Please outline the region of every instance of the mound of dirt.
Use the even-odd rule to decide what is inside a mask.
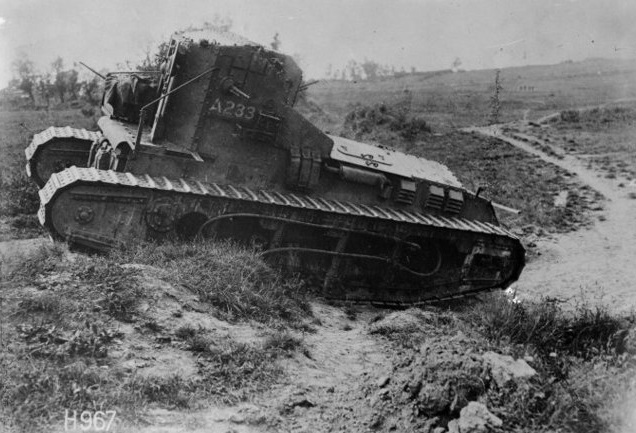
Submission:
[[[412,347],[400,352],[394,364],[394,372],[385,380],[380,380],[370,401],[376,414],[376,426],[399,431],[428,432],[437,427],[446,430],[450,421],[459,417],[461,410],[471,402],[479,400],[491,385],[492,380],[489,366],[485,361],[478,348],[483,346],[483,342],[458,331],[450,338],[446,331],[453,318],[452,314],[436,312],[428,312],[414,309],[401,312],[396,312],[369,326],[369,332],[382,334],[395,341],[403,342],[401,333],[409,333],[409,338],[416,337],[419,332],[422,337],[411,340]]]

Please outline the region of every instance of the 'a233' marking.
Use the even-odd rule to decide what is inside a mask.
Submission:
[[[218,114],[228,117],[238,118],[248,120],[250,120],[254,118],[257,109],[253,106],[245,106],[244,104],[238,103],[238,104],[233,101],[229,100],[224,101],[219,98],[217,98],[210,107],[209,112],[218,112]]]

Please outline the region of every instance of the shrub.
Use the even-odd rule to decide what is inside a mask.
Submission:
[[[579,111],[575,110],[564,110],[560,112],[560,120],[564,122],[577,123],[580,119],[580,115]]]
[[[9,216],[16,216],[24,214],[34,214],[38,211],[40,203],[37,186],[27,176],[23,165],[15,163],[7,171],[0,176],[0,213]]]
[[[402,104],[388,105],[383,103],[372,106],[358,106],[345,117],[344,126],[344,131],[346,135],[352,135],[358,139],[376,139],[378,130],[393,133],[405,140],[411,142],[417,138],[420,133],[431,133],[431,128],[423,118],[409,114],[410,109]]]

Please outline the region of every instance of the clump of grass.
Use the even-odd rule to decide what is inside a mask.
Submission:
[[[57,243],[48,243],[39,247],[34,251],[23,254],[16,258],[15,263],[9,271],[2,275],[4,279],[19,281],[33,281],[35,277],[41,274],[54,271],[62,266],[63,257],[69,252],[65,245]]]
[[[27,296],[22,300],[18,314],[43,312],[58,316],[71,312],[76,312],[90,304],[93,311],[101,311],[120,321],[132,321],[138,303],[142,296],[142,288],[136,284],[137,270],[123,266],[109,258],[97,256],[77,256],[70,260],[66,260],[69,253],[66,245],[55,243],[43,245],[19,259],[17,265],[3,276],[5,280],[18,284],[37,284],[41,290],[50,289],[32,296]],[[64,284],[59,285],[54,281],[63,274],[76,279],[78,288]]]
[[[375,317],[370,321],[368,332],[371,334],[380,335],[395,343],[400,349],[412,349],[416,348],[429,338],[433,334],[444,332],[453,333],[448,330],[456,326],[454,316],[446,312],[434,310],[423,310],[419,308],[412,308],[407,310],[394,312],[385,316]]]
[[[345,308],[344,312],[346,316],[349,320],[355,321],[357,318],[357,309],[352,305],[347,305]]]
[[[198,332],[197,328],[194,327],[188,324],[180,327],[176,329],[175,334],[176,337],[181,339],[183,340],[187,340],[194,337],[197,333]]]
[[[143,295],[143,288],[136,283],[135,276],[139,273],[136,269],[123,266],[112,258],[97,256],[92,257],[86,256],[80,256],[69,266],[74,275],[83,284],[97,308],[119,321],[131,322],[136,314],[136,308]]]
[[[210,353],[211,349],[214,342],[211,338],[201,334],[196,334],[188,338],[188,349],[194,352],[205,353]]]
[[[305,348],[302,338],[299,337],[288,331],[279,331],[281,330],[270,333],[263,342],[263,349],[266,351],[284,353],[289,355],[300,350],[304,350]]]
[[[560,119],[562,122],[577,123],[580,121],[580,114],[578,110],[564,110],[560,112]]]
[[[283,370],[275,361],[283,352],[272,347],[266,348],[262,346],[239,342],[232,340],[225,340],[216,345],[203,355],[205,362],[200,371],[204,379],[200,386],[205,390],[205,394],[216,396],[224,403],[231,404],[248,399],[257,392],[265,389],[271,384],[282,374]]]
[[[504,342],[513,344],[533,347],[541,354],[548,357],[553,353],[575,356],[584,360],[590,359],[598,355],[616,349],[612,338],[624,325],[624,320],[611,314],[605,307],[580,304],[572,311],[562,309],[557,301],[546,299],[536,302],[512,303],[504,294],[492,293],[485,302],[474,305],[465,317],[468,323],[480,330],[488,339],[498,344]]]
[[[631,317],[622,317],[612,314],[603,306],[590,306],[584,303],[578,305],[573,309],[563,309],[559,303],[549,300],[537,302],[513,303],[501,294],[491,294],[486,302],[472,306],[462,316],[465,324],[485,337],[498,351],[532,355],[532,364],[539,374],[525,385],[488,391],[489,402],[505,415],[508,428],[529,428],[533,426],[565,431],[611,431],[611,426],[616,424],[616,414],[608,410],[620,398],[616,396],[625,389],[633,372],[623,356],[623,341],[626,327],[635,320]]]
[[[43,313],[56,315],[60,313],[61,303],[59,297],[51,293],[40,293],[29,296],[27,294],[18,304],[20,310],[26,313]]]
[[[77,358],[70,362],[61,362],[51,358],[37,358],[22,352],[22,362],[18,363],[8,354],[0,354],[0,367],[3,371],[0,389],[0,417],[14,425],[17,431],[50,431],[49,425],[62,424],[66,410],[81,412],[85,410],[117,410],[117,422],[127,419],[131,420],[150,403],[157,403],[170,407],[187,408],[198,395],[196,382],[176,375],[165,377],[142,377],[126,373],[116,368],[102,368],[86,358]]]
[[[202,242],[197,242],[156,245],[140,245],[120,253],[120,259],[159,267],[167,271],[167,277],[171,282],[185,286],[216,307],[230,319],[266,322],[274,320],[282,320],[290,322],[300,322],[302,318],[311,315],[310,307],[303,294],[301,282],[283,278],[263,261],[256,252],[225,242]]]
[[[134,376],[125,383],[124,390],[129,394],[128,398],[138,396],[135,400],[145,403],[158,403],[173,408],[189,408],[199,395],[197,382],[189,379],[185,379],[177,374],[166,377],[152,376],[148,377]]]
[[[38,211],[40,204],[37,185],[27,177],[24,167],[24,161],[15,161],[0,177],[0,214],[14,217],[19,215],[34,214]]]
[[[371,106],[358,106],[346,115],[344,125],[344,133],[358,139],[370,138],[380,130],[396,135],[407,141],[411,142],[417,138],[420,134],[426,134],[431,132],[431,128],[423,118],[411,114],[409,105],[403,103],[399,104],[389,104],[382,103]]]

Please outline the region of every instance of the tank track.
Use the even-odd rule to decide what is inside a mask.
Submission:
[[[517,238],[504,228],[492,224],[407,211],[272,191],[253,191],[245,187],[83,168],[72,167],[53,175],[40,193],[39,220],[56,238],[94,249],[103,250],[137,239],[159,239],[175,237],[178,232],[189,237],[196,234],[230,238],[261,248],[263,256],[272,264],[293,273],[302,272],[322,284],[324,297],[332,299],[390,305],[417,305],[452,299],[507,286],[516,281],[523,267],[524,250]]]
[[[86,166],[92,143],[102,137],[100,132],[74,128],[67,126],[65,127],[50,127],[34,136],[31,143],[25,150],[27,162],[26,169],[28,176],[41,188],[43,187],[52,173],[58,172],[73,165],[80,166]]]

